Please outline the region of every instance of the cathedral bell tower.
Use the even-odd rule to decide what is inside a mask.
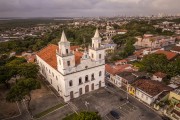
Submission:
[[[65,34],[63,30],[62,34],[61,39],[58,43],[58,49],[56,53],[57,61],[57,67],[58,71],[65,75],[66,74],[71,73],[73,68],[75,67],[75,57],[71,50],[70,49],[70,43],[67,39]]]
[[[103,38],[100,37],[98,29],[97,28],[94,36],[92,39],[92,45],[89,49],[89,55],[91,59],[99,63],[104,63],[105,62],[104,57],[105,59],[105,50],[103,46],[101,44],[101,39]]]

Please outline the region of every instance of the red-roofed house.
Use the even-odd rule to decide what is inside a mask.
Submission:
[[[121,83],[122,83],[121,79],[117,78],[117,76],[116,75],[120,73],[125,71],[129,72],[133,72],[135,70],[133,69],[131,64],[119,65],[114,65],[106,64],[105,67],[106,72],[106,76],[109,81],[115,85],[119,87],[123,86],[122,85]]]
[[[163,91],[169,91],[173,89],[165,85],[160,82],[156,81],[143,79],[138,79],[140,80],[137,80],[133,83],[130,85],[133,86],[136,90],[136,95],[135,95],[137,98],[150,105],[150,104],[154,102]]]
[[[180,46],[175,46],[169,51],[174,52],[180,54]]]
[[[67,39],[63,31],[61,38],[61,39],[57,47],[57,45],[50,44],[41,50],[36,54],[37,63],[40,67],[40,71],[41,73],[45,78],[57,91],[60,95],[62,97],[63,97],[65,102],[77,97],[90,91],[92,91],[100,88],[105,86],[104,77],[105,79],[105,49],[101,47],[101,38],[99,35],[99,33],[97,29],[94,36],[92,39],[92,47],[90,48],[88,53],[86,50],[83,52],[78,51],[79,46],[71,46],[70,48],[70,43]]]
[[[164,54],[167,58],[168,60],[172,60],[176,58],[178,55],[179,54],[172,52],[163,50],[159,50],[154,53],[156,54]]]

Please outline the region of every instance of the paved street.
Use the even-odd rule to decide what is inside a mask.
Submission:
[[[41,118],[40,120],[60,120],[67,116],[68,115],[72,114],[73,113],[74,113],[70,106],[68,104],[63,107],[52,113],[48,114],[48,115]]]
[[[18,102],[19,107],[21,111],[21,115],[17,117],[10,119],[8,120],[28,120],[32,119],[31,115],[30,115],[28,110],[27,109],[27,105],[26,107],[25,102],[21,101],[22,102]]]
[[[108,88],[103,88],[99,90],[89,93],[71,101],[72,104],[77,107],[79,111],[85,110],[92,111],[98,111],[101,116],[102,116],[104,120],[111,120],[115,119],[108,113],[112,110],[116,110],[119,114],[120,112],[121,120],[161,120],[160,116],[153,111],[149,108],[138,101],[132,97],[129,96],[129,99],[130,103],[126,103],[126,99],[122,100],[119,99],[122,98],[126,98],[126,93],[123,91],[114,87],[106,87]],[[88,105],[86,106],[85,104],[87,101]]]
[[[61,108],[41,118],[40,120],[59,120],[72,113],[80,111],[97,111],[102,116],[103,120],[114,120],[114,118],[110,115],[109,111],[113,110],[117,111],[120,115],[120,120],[161,120],[160,116],[149,108],[134,98],[130,96],[129,97],[129,101],[131,102],[127,102],[126,99],[127,94],[123,91],[116,87],[110,86],[112,87],[107,86],[109,87],[102,88],[100,89],[81,96],[81,97],[71,100],[68,104]],[[20,107],[23,111],[22,113],[23,115],[16,118],[16,119],[20,120],[20,119],[24,120],[24,119],[28,120],[31,119],[25,108],[25,105],[24,108],[22,103]]]

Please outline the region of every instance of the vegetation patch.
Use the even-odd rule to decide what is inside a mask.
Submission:
[[[46,115],[55,110],[65,105],[66,104],[61,103],[59,104],[58,104],[46,110],[39,113],[35,115],[34,114],[34,118],[41,118],[41,117]]]
[[[63,118],[63,120],[101,120],[100,114],[99,116],[97,112],[88,112],[82,111],[84,112],[80,112],[77,114],[74,113],[67,116],[68,117]]]

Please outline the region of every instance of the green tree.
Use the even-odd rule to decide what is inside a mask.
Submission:
[[[178,75],[180,75],[180,58],[177,58],[177,59],[171,62],[167,65],[165,70],[167,74],[171,77]]]
[[[98,113],[94,112],[81,112],[77,114],[73,114],[68,116],[63,119],[64,120],[101,120],[100,114],[99,116]]]
[[[39,89],[41,86],[39,81],[38,83],[38,81],[31,78],[27,78],[29,79],[22,79],[18,80],[17,84],[14,85],[10,90],[7,95],[6,100],[10,102],[14,102],[24,100],[22,99],[26,99],[28,103],[28,109],[30,110],[31,93],[32,90]]]
[[[140,68],[139,69],[143,71],[152,72],[150,73],[159,72],[157,71],[165,72],[166,67],[168,64],[169,63],[165,55],[163,54],[152,54],[144,56],[144,58],[139,63]]]
[[[15,58],[7,62],[6,65],[7,66],[13,67],[19,65],[23,63],[26,63],[27,62],[25,58],[21,57],[17,57],[19,58]]]
[[[81,112],[73,119],[76,120],[101,120],[101,118],[97,113],[93,112]]]
[[[10,67],[4,66],[0,66],[0,84],[3,84],[7,87],[5,88],[9,88],[9,84],[8,81],[12,78],[13,74],[13,73]]]
[[[7,61],[6,65],[4,65],[11,69],[11,74],[12,72],[13,77],[17,78],[17,76],[19,73],[19,67],[22,63],[23,64],[27,62],[25,58],[14,58],[11,60]]]
[[[38,65],[31,63],[25,63],[18,66],[18,70],[19,68],[18,72],[20,76],[24,76],[26,78],[36,78],[38,73],[39,69]]]
[[[116,35],[112,37],[113,42],[117,44],[118,46],[117,45],[118,48],[122,46],[124,43],[125,45],[126,39],[127,36],[125,35]]]

